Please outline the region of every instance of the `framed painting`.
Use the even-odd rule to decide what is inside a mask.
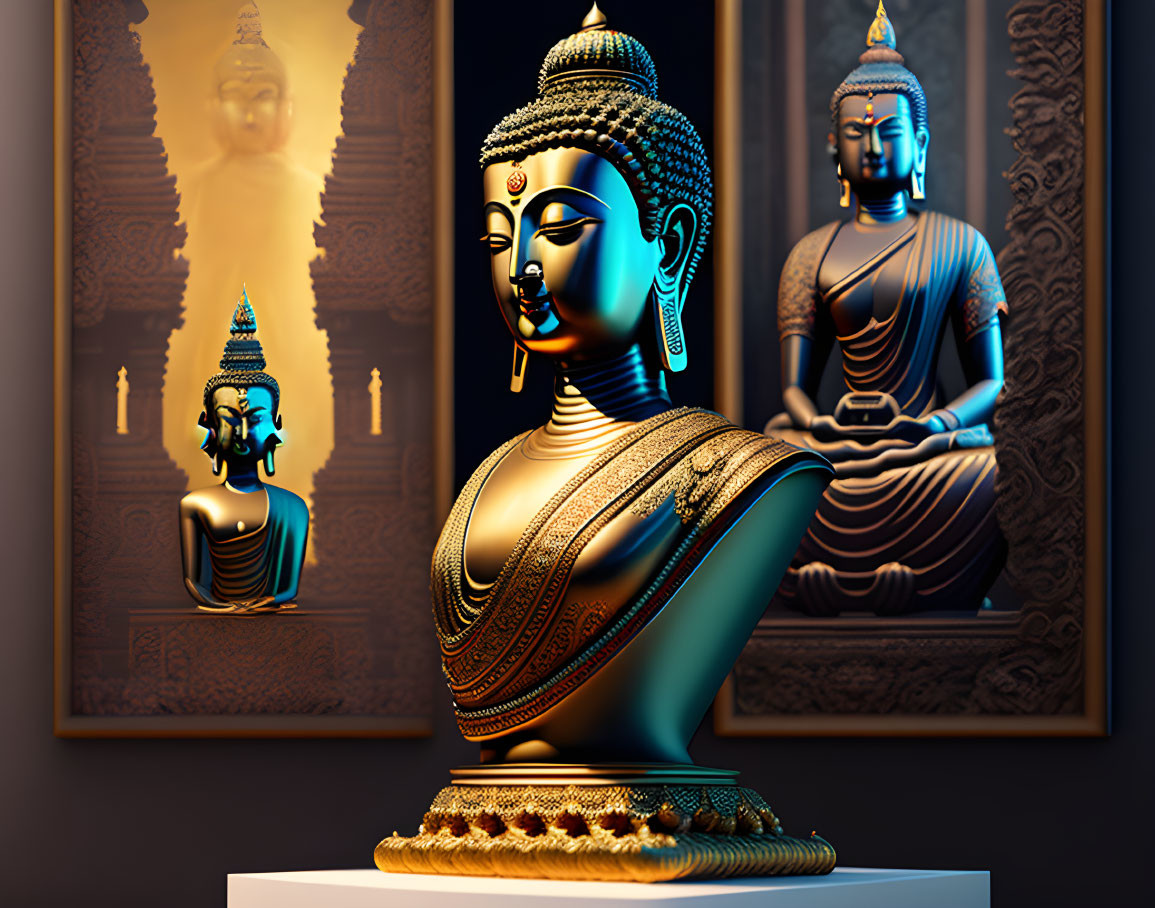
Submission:
[[[979,229],[995,253],[1009,315],[1001,320],[1005,378],[991,426],[997,469],[993,513],[1006,545],[1005,563],[982,604],[887,615],[883,609],[851,606],[826,615],[790,607],[781,590],[769,606],[715,702],[715,729],[722,735],[1099,735],[1108,734],[1107,365],[1105,250],[1105,5],[1101,2],[966,0],[930,4],[891,0],[885,4],[906,66],[921,80],[930,116],[924,204]],[[845,217],[828,141],[831,95],[855,65],[876,12],[876,0],[777,1],[719,0],[717,74],[719,208],[716,343],[718,408],[740,424],[759,429],[783,409],[778,317],[779,276],[790,250],[812,230]],[[947,401],[967,387],[949,331],[935,375]],[[818,389],[817,409],[828,414],[847,388],[837,344]],[[807,538],[829,532],[829,523],[813,524]]]
[[[410,736],[430,734],[438,656],[428,626],[428,562],[451,491],[451,276],[438,262],[451,259],[452,6],[448,0],[360,0],[324,3],[279,0],[57,0],[55,42],[55,730],[59,736]],[[199,511],[185,522],[180,501],[192,490],[222,486],[210,457],[224,418],[205,381],[226,367],[225,341],[251,357],[254,335],[273,391],[279,437],[263,461],[265,517],[257,531],[237,520],[235,535],[249,550],[227,549]],[[296,559],[264,557],[278,542],[272,482],[307,503],[308,529]],[[273,614],[249,610],[250,600],[230,597],[224,610],[208,610],[192,595],[207,564],[215,572],[210,595],[223,598],[252,580],[265,592],[288,590]],[[268,565],[296,567],[296,593]],[[251,400],[240,405],[242,440],[250,424]]]

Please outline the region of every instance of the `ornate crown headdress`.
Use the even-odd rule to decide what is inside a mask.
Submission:
[[[242,388],[258,386],[268,387],[272,391],[274,411],[279,405],[279,386],[275,379],[264,371],[266,362],[260,341],[256,338],[257,326],[255,313],[247,295],[247,289],[243,287],[241,299],[237,302],[230,325],[230,335],[219,363],[220,371],[207,380],[204,391],[205,412],[212,412],[211,399],[214,391],[222,386]]]

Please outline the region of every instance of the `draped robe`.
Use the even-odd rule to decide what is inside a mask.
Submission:
[[[821,452],[835,463],[838,478],[830,485],[779,592],[786,603],[814,615],[865,609],[884,614],[926,609],[962,609],[976,607],[1001,566],[1004,548],[994,513],[996,466],[992,435],[985,424],[937,433],[918,442],[862,437],[822,442],[780,417],[770,422],[770,429],[788,441]],[[960,345],[993,325],[1008,307],[989,246],[978,231],[957,219],[926,211],[905,234],[823,291],[817,276],[840,225],[831,224],[805,237],[790,255],[779,286],[779,337],[800,334],[819,344],[833,335],[839,346],[848,391],[888,393],[905,416],[922,417],[943,405],[936,387],[939,349],[948,324]],[[840,307],[871,305],[876,296],[897,291],[897,303],[883,320],[872,317],[863,329],[840,337],[833,329]]]
[[[535,718],[566,697],[623,648],[669,600],[725,531],[736,522],[749,502],[792,470],[824,464],[821,458],[780,441],[737,428],[716,413],[686,408],[667,411],[637,424],[586,465],[545,504],[522,533],[483,602],[468,594],[464,557],[470,515],[488,475],[526,438],[520,435],[494,452],[475,472],[460,495],[443,530],[435,552],[432,573],[433,606],[445,674],[454,698],[459,727],[466,736],[478,738],[502,733]],[[566,600],[566,590],[577,559],[614,517],[628,512],[644,518],[672,498],[683,527],[667,559],[631,598],[604,609],[585,609]]]
[[[265,596],[273,596],[293,590],[298,574],[308,527],[308,513],[303,501],[296,495],[276,486],[265,484],[262,489],[267,494],[268,507],[266,519],[261,526],[249,532],[224,541],[210,540],[208,532],[202,535],[201,585],[211,590],[214,600],[225,602],[256,599]]]

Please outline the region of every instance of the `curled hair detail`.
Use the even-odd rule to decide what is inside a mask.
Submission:
[[[262,387],[268,388],[272,394],[273,400],[273,409],[275,413],[279,407],[279,386],[274,377],[264,372],[252,372],[227,371],[217,373],[208,379],[205,386],[203,398],[206,412],[212,412],[211,401],[213,393],[221,387],[235,387],[239,388]]]
[[[547,56],[539,78],[539,97],[499,121],[484,142],[479,159],[482,167],[505,161],[518,161],[543,150],[559,147],[578,147],[604,157],[623,175],[637,202],[643,236],[652,241],[660,236],[666,215],[678,204],[688,204],[699,216],[698,232],[686,264],[686,282],[692,279],[702,255],[712,223],[712,181],[706,150],[695,128],[681,112],[657,99],[657,72],[646,49],[633,37],[598,26],[586,29],[557,43]]]
[[[890,62],[865,63],[852,71],[833,93],[830,103],[832,119],[836,125],[840,102],[848,96],[866,96],[888,93],[900,94],[906,97],[911,109],[912,122],[915,132],[922,130],[929,134],[927,104],[924,92],[917,78],[901,64]]]

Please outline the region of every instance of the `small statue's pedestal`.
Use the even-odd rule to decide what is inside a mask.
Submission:
[[[376,870],[342,870],[228,875],[227,908],[445,908],[573,908],[593,904],[616,908],[652,906],[751,908],[883,908],[990,908],[988,871],[944,871],[837,868],[830,875],[665,883],[634,883],[537,880],[384,873]]]

